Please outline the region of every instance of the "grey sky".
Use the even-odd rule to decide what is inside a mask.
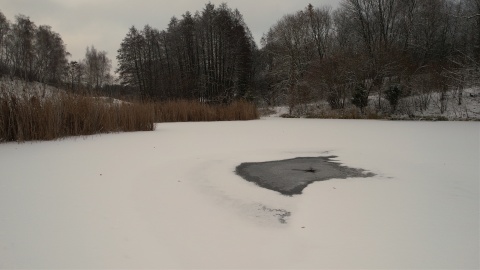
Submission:
[[[0,11],[13,23],[15,15],[22,14],[27,16],[38,25],[50,25],[54,31],[60,34],[67,45],[67,49],[72,55],[70,60],[78,60],[84,58],[86,47],[93,45],[99,50],[104,50],[108,52],[108,56],[113,62],[114,70],[116,66],[116,53],[129,28],[133,25],[140,28],[147,24],[160,30],[165,29],[172,16],[180,17],[187,11],[193,12],[203,9],[208,0],[175,0],[171,1],[163,0],[0,0]],[[243,15],[258,44],[263,34],[285,14],[291,13],[304,8],[310,3],[316,6],[328,5],[334,7],[338,5],[339,0],[211,0],[210,2],[217,5],[225,1],[231,9],[237,8]]]

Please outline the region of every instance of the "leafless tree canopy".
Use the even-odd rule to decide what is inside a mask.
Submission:
[[[217,6],[210,3],[194,14],[187,12],[180,18],[173,17],[166,29],[160,30],[148,25],[140,29],[131,27],[120,45],[117,56],[119,65],[116,70],[121,86],[112,86],[111,62],[106,53],[93,46],[87,47],[84,59],[67,61],[68,53],[60,35],[45,25],[38,26],[24,15],[18,15],[12,23],[0,12],[0,74],[48,83],[62,83],[72,89],[86,88],[99,89],[130,89],[144,98],[161,100],[190,99],[216,103],[228,103],[236,99],[254,99],[265,104],[288,104],[291,109],[319,99],[327,100],[333,109],[343,108],[351,99],[357,89],[362,89],[362,96],[375,94],[378,98],[377,109],[382,110],[387,89],[402,89],[402,95],[419,94],[430,91],[445,91],[477,84],[480,80],[480,0],[342,0],[338,8],[308,6],[301,10],[287,14],[278,20],[262,38],[260,50],[256,45],[251,34],[240,13],[224,4]]]
[[[52,30],[51,26],[45,25],[37,26],[29,17],[22,15],[15,16],[15,20],[12,24],[0,11],[0,76],[16,77],[28,81],[36,81],[47,84],[64,85],[71,89],[86,88],[94,88],[98,89],[108,84],[112,84],[111,65],[111,61],[107,56],[106,51],[99,51],[93,46],[87,47],[85,58],[77,61],[68,61],[69,54],[63,41],[60,35]]]
[[[207,4],[203,10],[192,15],[189,11],[183,15],[181,19],[172,18],[167,30],[160,31],[147,25],[141,31],[132,26],[123,41],[117,57],[119,64],[118,73],[123,84],[137,88],[144,97],[160,99],[195,99],[220,103],[228,102],[239,97],[244,98],[248,96],[251,90],[251,83],[253,76],[253,54],[256,47],[250,32],[238,10],[232,10],[225,4],[216,7],[212,4]]]
[[[28,80],[36,80],[41,82],[58,83],[63,80],[64,71],[66,70],[68,53],[60,35],[52,30],[50,26],[43,25],[37,26],[27,17],[23,15],[16,16],[14,23],[10,23],[0,11],[0,75],[7,75],[19,77]]]
[[[317,8],[310,5],[303,10],[286,15],[277,22],[264,37],[260,53],[264,60],[262,75],[268,83],[259,90],[259,96],[268,104],[277,102],[286,103],[292,108],[316,98],[327,99],[333,108],[341,108],[359,85],[363,85],[368,94],[378,93],[378,110],[382,107],[382,96],[389,84],[403,85],[402,89],[414,89],[413,84],[419,78],[435,78],[443,84],[438,90],[443,91],[448,88],[462,87],[469,83],[476,83],[480,53],[480,0],[467,0],[461,1],[445,0],[343,0],[335,11],[325,7]]]

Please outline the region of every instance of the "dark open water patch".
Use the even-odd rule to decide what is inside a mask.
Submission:
[[[332,160],[338,156],[329,156],[325,157],[300,157],[292,159],[254,163],[243,163],[236,167],[236,173],[246,180],[255,183],[260,186],[280,193],[284,195],[290,196],[302,193],[303,189],[313,182],[322,181],[333,179],[360,178],[372,177],[374,174],[363,169],[355,168],[350,168]]]

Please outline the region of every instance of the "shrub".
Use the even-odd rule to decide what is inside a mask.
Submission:
[[[358,84],[355,88],[352,99],[352,104],[354,105],[361,110],[361,111],[363,115],[364,109],[364,108],[368,106],[368,97],[369,95],[367,90],[363,84]]]
[[[396,111],[398,103],[400,99],[402,91],[401,92],[401,87],[398,85],[392,85],[385,91],[386,99],[388,100],[392,110],[391,112],[393,113]]]
[[[330,91],[327,96],[327,100],[332,110],[343,109],[344,107],[340,93],[339,93],[335,91]]]

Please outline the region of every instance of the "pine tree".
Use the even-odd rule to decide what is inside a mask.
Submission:
[[[352,104],[354,105],[361,110],[362,114],[364,113],[364,108],[368,106],[368,99],[369,95],[367,90],[365,86],[362,84],[358,84],[355,88],[352,99]]]

